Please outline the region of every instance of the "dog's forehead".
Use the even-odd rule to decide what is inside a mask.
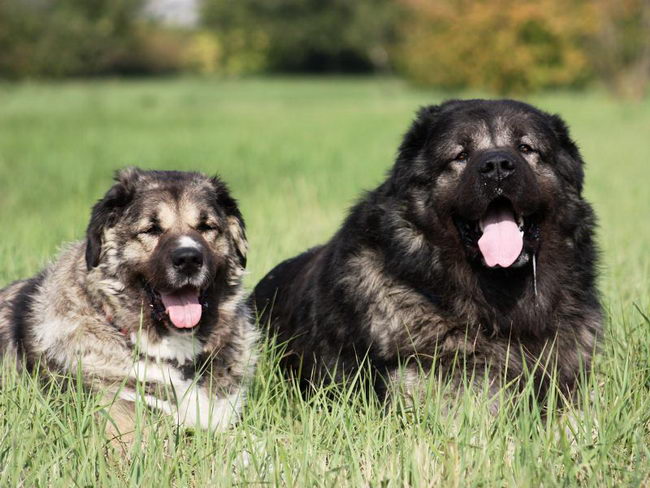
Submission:
[[[177,187],[161,186],[147,187],[140,191],[138,197],[138,203],[135,207],[136,218],[142,220],[156,219],[163,228],[173,227],[180,222],[192,224],[216,215],[214,208],[211,204],[205,187],[200,185]]]
[[[472,148],[478,150],[489,148],[493,145],[493,134],[489,123],[484,118],[457,114],[453,114],[446,122],[441,137],[436,137],[437,147],[437,151],[442,155],[448,155],[459,151],[464,148]]]
[[[477,150],[506,146],[526,138],[530,140],[539,136],[539,131],[535,129],[539,124],[533,114],[523,110],[516,110],[508,109],[502,110],[494,109],[492,110],[477,110],[461,111],[451,115],[448,127],[450,137],[447,139],[451,143],[465,145],[470,145]]]
[[[184,222],[188,222],[195,223],[214,215],[214,209],[204,197],[191,193],[183,194],[178,203],[178,217]]]
[[[210,181],[204,176],[197,174],[174,172],[174,176],[158,176],[157,173],[166,173],[164,172],[155,172],[151,174],[145,174],[139,181],[139,191],[144,192],[151,192],[158,191],[158,192],[171,194],[175,199],[179,199],[183,195],[192,193],[197,195],[211,187]]]

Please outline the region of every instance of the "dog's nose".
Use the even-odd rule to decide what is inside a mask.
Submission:
[[[506,154],[498,153],[488,157],[480,163],[478,169],[482,177],[491,180],[502,180],[512,175],[515,171],[516,165],[514,160]]]
[[[199,249],[192,247],[180,247],[171,252],[171,257],[172,263],[176,269],[187,274],[193,273],[199,270],[203,264],[203,254]]]

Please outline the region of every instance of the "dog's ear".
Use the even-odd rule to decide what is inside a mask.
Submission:
[[[428,171],[424,164],[421,164],[419,156],[427,145],[437,124],[436,123],[442,110],[443,106],[436,106],[433,105],[420,108],[416,116],[409,129],[405,134],[399,147],[396,163],[390,171],[389,182],[390,191],[394,193],[399,194],[402,189],[410,187],[409,181],[414,179],[428,178]]]
[[[100,260],[102,244],[102,238],[104,230],[114,225],[125,206],[132,200],[136,185],[142,174],[141,169],[130,167],[117,172],[115,178],[116,183],[110,188],[103,198],[96,203],[93,207],[89,224],[87,228],[86,247],[85,257],[88,271],[98,265]]]
[[[557,170],[561,177],[577,189],[579,194],[582,192],[584,177],[584,163],[577,146],[570,136],[569,130],[563,119],[558,115],[548,115],[549,121],[554,134],[559,143],[560,150],[556,157],[557,161]]]
[[[399,148],[399,153],[398,160],[403,161],[411,161],[418,155],[426,143],[430,135],[432,127],[442,109],[440,105],[432,105],[421,107],[418,111],[416,116],[409,129],[404,136],[401,144]]]
[[[225,212],[229,232],[232,238],[241,268],[245,268],[247,263],[248,244],[246,236],[245,223],[236,201],[231,195],[227,185],[218,177],[216,176],[210,179],[214,188],[215,200],[215,204]]]

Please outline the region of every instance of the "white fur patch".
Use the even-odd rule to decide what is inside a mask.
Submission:
[[[78,328],[78,324],[74,321],[67,321],[56,318],[44,322],[33,328],[33,332],[35,340],[35,349],[62,364],[72,364],[76,355],[71,355],[69,350],[65,346]]]
[[[188,236],[181,236],[178,240],[178,244],[180,248],[186,248],[202,249],[201,245],[194,239]]]
[[[131,335],[131,340],[140,352],[157,361],[168,360],[176,360],[180,366],[187,361],[194,359],[202,350],[202,343],[192,335],[186,334],[171,334],[164,337],[158,342],[150,342],[146,334],[138,334],[134,332]]]
[[[177,221],[178,217],[177,213],[168,203],[163,203],[158,206],[158,218],[160,222],[163,229],[167,229],[172,228]]]
[[[185,393],[181,400],[178,411],[178,419],[180,424],[188,426],[199,426],[205,429],[213,430],[222,430],[228,428],[237,418],[241,410],[242,402],[242,393],[232,394],[225,398],[218,399],[214,395],[210,397],[204,389],[194,387],[190,387]]]
[[[120,397],[126,400],[135,401],[141,398],[149,405],[175,417],[179,425],[190,427],[198,427],[211,430],[222,430],[227,428],[238,418],[243,402],[243,392],[238,392],[223,398],[219,398],[210,392],[208,386],[198,386],[195,381],[183,379],[175,368],[167,364],[163,364],[146,361],[137,361],[134,365],[132,376],[140,381],[165,383],[173,388],[174,395],[176,402],[158,398],[152,395],[137,395],[134,391],[126,390],[120,391]]]

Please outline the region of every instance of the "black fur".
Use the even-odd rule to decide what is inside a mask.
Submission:
[[[601,328],[601,312],[595,283],[597,252],[593,239],[594,217],[590,205],[582,198],[583,160],[562,119],[517,101],[456,100],[421,109],[399,148],[397,159],[385,182],[362,198],[330,241],[278,265],[255,288],[252,298],[263,323],[288,347],[283,365],[307,383],[341,377],[357,370],[359,358],[367,357],[382,378],[394,377],[398,363],[415,358],[426,367],[457,377],[451,364],[458,355],[479,380],[487,368],[496,388],[502,379],[521,379],[524,371],[539,362],[558,366],[558,385],[568,393],[573,392],[582,366],[588,368]],[[491,205],[505,203],[524,219],[524,248],[514,266],[490,268],[482,261],[475,236],[466,234],[463,225],[476,223]],[[516,171],[512,178],[494,183],[485,180],[478,169],[495,151],[512,161]],[[549,372],[539,368],[535,378],[541,395],[549,387]],[[468,154],[464,160],[455,157],[460,148]],[[522,146],[524,140],[535,147],[532,153]],[[533,259],[537,266],[537,281],[533,279]]]
[[[33,302],[40,286],[45,277],[45,273],[40,273],[25,282],[15,297],[12,304],[12,321],[11,319],[13,341],[16,346],[19,358],[29,358],[29,342],[28,338],[32,321]],[[26,365],[29,370],[31,363],[27,361]]]
[[[231,194],[227,184],[217,177],[213,177],[211,181],[214,187],[214,192],[213,199],[216,209],[223,209],[227,216],[235,218],[240,230],[241,236],[245,241],[246,235],[246,228],[244,220],[236,200]],[[247,264],[246,250],[236,243],[235,248],[241,266],[245,268]]]
[[[86,257],[86,262],[88,270],[98,265],[100,258],[102,243],[101,241],[104,230],[115,224],[120,215],[122,210],[131,202],[135,191],[135,186],[139,173],[134,171],[117,183],[107,192],[105,196],[94,205],[91,213],[91,217],[87,228]]]

